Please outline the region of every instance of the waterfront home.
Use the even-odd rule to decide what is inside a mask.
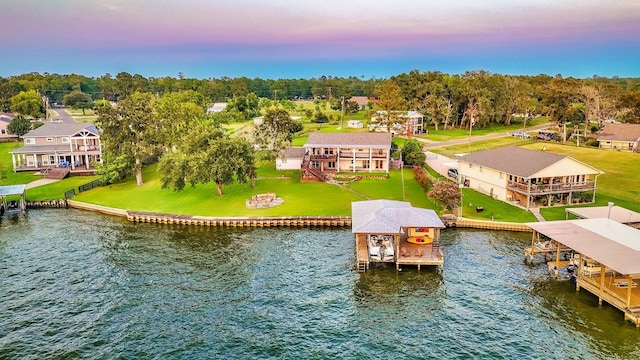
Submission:
[[[609,123],[605,125],[597,139],[600,149],[608,149],[632,151],[636,152],[640,151],[639,145],[640,143],[640,124]]]
[[[305,154],[301,165],[302,181],[326,181],[339,172],[364,173],[378,173],[385,174],[389,172],[391,141],[391,133],[331,133],[311,132],[304,146]]]
[[[585,202],[595,202],[597,177],[604,172],[567,156],[541,151],[532,150],[516,147],[505,147],[472,153],[458,157],[458,181],[463,185],[490,196],[496,199],[512,203],[526,208]]]
[[[14,172],[21,171],[42,171],[47,177],[62,178],[70,173],[79,174],[95,174],[94,163],[101,163],[101,155],[102,151],[99,132],[93,124],[72,122],[68,123],[58,122],[48,122],[43,125],[29,132],[23,136],[24,146],[11,152]]]
[[[634,228],[608,218],[594,218],[573,220],[527,223],[534,230],[532,244],[536,242],[541,237],[547,238],[555,249],[551,252],[555,255],[555,260],[548,263],[549,269],[554,271],[557,277],[560,268],[569,268],[576,280],[576,290],[584,289],[597,296],[600,304],[605,301],[623,312],[626,320],[630,320],[640,327],[640,251],[640,230]],[[572,258],[572,262],[561,260],[562,247],[570,248],[575,254]]]
[[[422,265],[443,267],[443,253],[440,248],[440,232],[445,226],[433,210],[413,207],[407,202],[388,200],[373,200],[352,202],[352,232],[355,237],[355,245],[358,271],[365,272],[372,263],[384,263],[395,264],[397,270],[402,265],[416,265],[419,270]]]

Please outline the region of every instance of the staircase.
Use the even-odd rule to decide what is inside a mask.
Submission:
[[[48,170],[45,174],[45,179],[51,179],[60,180],[66,177],[70,172],[70,168],[68,167],[58,167],[56,168],[52,168]]]
[[[311,167],[310,164],[310,158],[309,154],[305,154],[301,166],[303,178],[303,180],[305,176],[311,175],[317,179],[318,180],[324,182],[328,180],[329,180],[329,176],[324,173],[316,168]]]

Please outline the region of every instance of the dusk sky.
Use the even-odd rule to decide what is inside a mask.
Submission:
[[[0,0],[2,27],[0,34],[0,76],[6,77],[30,72],[68,74],[74,73],[95,77],[124,71],[148,77],[177,76],[179,72],[191,78],[247,77],[276,78],[308,78],[326,76],[383,78],[415,70],[456,74],[471,70],[486,70],[493,73],[530,75],[543,74],[579,77],[603,76],[640,77],[640,0],[601,1],[585,0],[455,0],[442,1],[408,0],[381,1],[375,0],[179,0]]]

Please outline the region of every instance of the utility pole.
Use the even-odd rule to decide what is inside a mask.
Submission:
[[[341,129],[343,126],[344,115],[345,109],[344,110],[345,105],[345,100],[344,96],[342,96],[341,101]]]

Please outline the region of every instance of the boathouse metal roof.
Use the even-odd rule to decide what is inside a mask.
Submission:
[[[352,202],[352,233],[398,233],[401,227],[421,227],[444,228],[444,224],[433,210],[420,208],[413,208],[409,202],[405,202],[390,200],[373,200],[367,201]]]
[[[21,195],[25,192],[26,186],[27,185],[21,184],[20,185],[16,185],[0,186],[0,196]]]
[[[609,206],[600,206],[596,207],[591,207],[569,208],[565,209],[565,212],[572,214],[580,218],[586,219],[593,218],[608,218],[624,224],[629,224],[640,223],[640,213],[618,206],[612,206],[609,213]]]
[[[606,266],[623,275],[640,276],[640,230],[631,227],[611,219],[603,218],[595,218],[593,219],[585,219],[529,223],[527,225],[534,230],[557,242]]]

